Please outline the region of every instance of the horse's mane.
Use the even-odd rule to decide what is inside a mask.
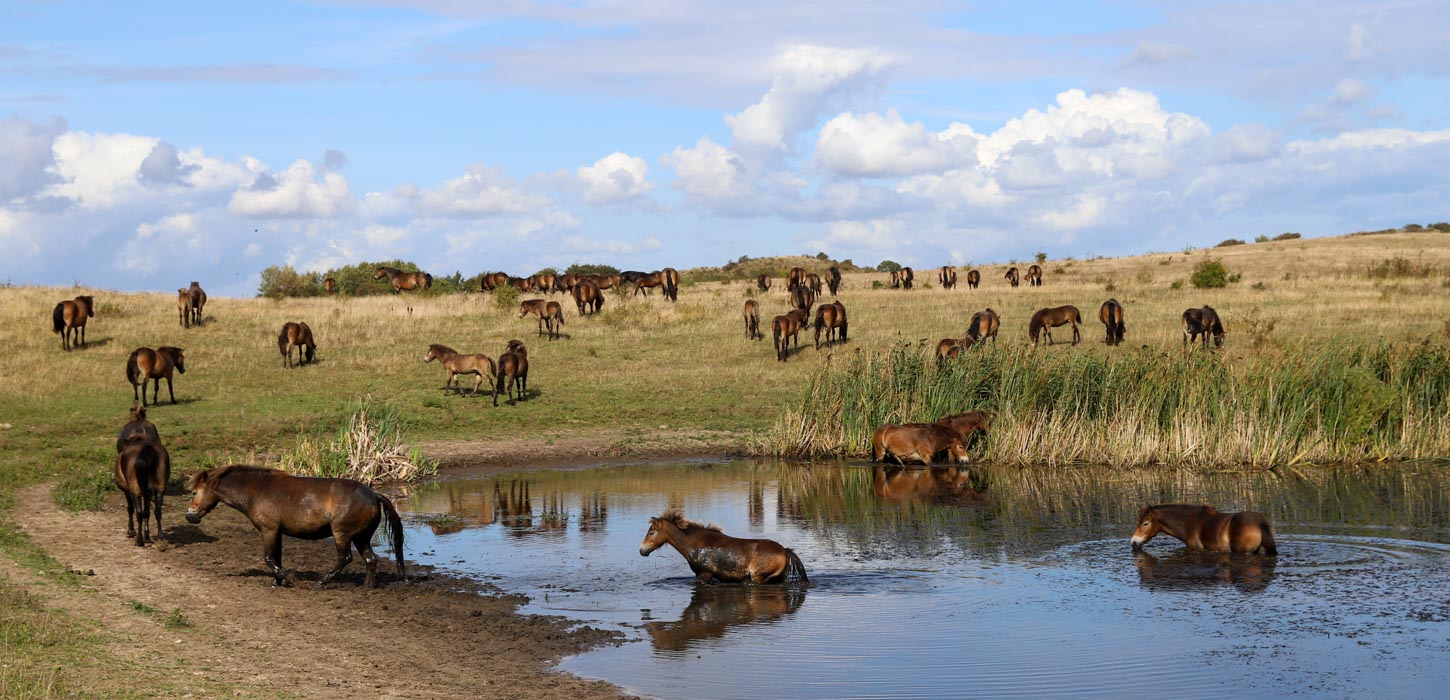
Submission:
[[[403,272],[400,269],[388,266],[379,266],[378,270],[382,271],[386,274],[392,275],[396,274],[400,274]]]
[[[1212,505],[1202,504],[1161,504],[1144,507],[1144,513],[1148,510],[1161,511],[1188,512],[1204,512],[1210,514],[1217,514],[1216,510]]]
[[[440,344],[430,344],[428,348],[438,354],[458,354],[456,350],[448,346]]]
[[[682,530],[687,531],[693,528],[698,528],[717,532],[721,532],[721,527],[717,524],[711,523],[707,524],[703,524],[692,521],[685,518],[682,510],[678,508],[668,508],[657,518],[671,523]]]
[[[171,346],[161,346],[156,348],[156,351],[162,353],[166,354],[174,359],[176,355],[184,352],[182,348]]]
[[[200,471],[193,474],[187,481],[186,490],[193,491],[203,483],[213,484],[224,476],[235,473],[256,474],[279,472],[280,470],[249,465],[234,464]]]

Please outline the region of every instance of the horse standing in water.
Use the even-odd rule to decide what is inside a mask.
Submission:
[[[403,556],[404,532],[401,519],[390,500],[360,482],[349,479],[292,476],[282,471],[246,465],[229,465],[198,472],[188,480],[187,489],[193,493],[186,515],[188,523],[197,524],[219,503],[224,503],[245,515],[262,536],[264,560],[273,573],[273,586],[290,585],[290,577],[282,566],[282,535],[311,540],[333,537],[337,553],[337,562],[317,583],[319,589],[337,576],[352,560],[350,549],[355,547],[366,565],[365,587],[374,587],[378,560],[371,547],[371,539],[385,516],[400,579],[406,580]]]
[[[1133,551],[1140,551],[1144,545],[1161,531],[1181,541],[1189,548],[1219,552],[1277,554],[1272,525],[1264,515],[1256,512],[1220,513],[1210,505],[1168,504],[1145,506],[1139,511],[1136,528],[1131,540]]]
[[[982,311],[974,313],[969,323],[967,336],[975,340],[990,338],[995,345],[1000,324],[1000,318],[990,307]]]
[[[743,317],[745,328],[745,335],[748,340],[758,340],[764,337],[759,330],[760,317],[759,319],[758,303],[753,299],[747,299],[744,304]]]
[[[1026,276],[1029,286],[1042,286],[1042,280],[1043,272],[1041,267],[1036,264],[1032,264],[1028,268]]]
[[[447,346],[439,344],[431,344],[423,360],[426,364],[437,359],[446,371],[444,395],[453,387],[458,376],[471,374],[479,377],[471,395],[476,396],[486,376],[491,377],[497,373],[494,361],[485,354],[462,354]],[[461,395],[461,381],[456,387],[457,393]]]
[[[298,350],[298,366],[311,363],[315,361],[316,344],[310,327],[305,323],[287,322],[282,328],[277,341],[279,351],[284,357],[284,368],[292,368],[291,352],[294,347]]]
[[[873,433],[872,440],[873,461],[881,462],[888,455],[895,457],[898,463],[903,463],[907,459],[916,459],[929,467],[937,454],[946,453],[951,461],[963,464],[969,462],[967,440],[954,429],[940,424],[911,424],[901,425],[887,424],[878,427]]]
[[[815,337],[815,348],[819,351],[822,331],[826,332],[827,346],[836,343],[839,334],[839,342],[843,343],[847,342],[848,324],[845,307],[841,302],[837,301],[828,304],[824,304],[817,309],[814,325]]]
[[[496,378],[496,385],[493,398],[494,406],[498,405],[497,397],[500,392],[505,393],[508,402],[512,405],[526,398],[528,370],[528,361],[527,350],[522,341],[512,340],[508,343],[506,352],[499,357]]]
[[[558,338],[560,328],[564,325],[564,318],[562,312],[562,307],[558,302],[539,299],[534,299],[521,302],[518,318],[522,319],[527,315],[536,314],[539,328],[537,334],[542,336],[547,326],[549,340]]]
[[[826,280],[829,290],[833,297],[837,296],[842,280],[841,274],[838,268],[834,265],[828,268]]]
[[[1217,313],[1212,307],[1205,306],[1198,309],[1186,309],[1182,316],[1182,321],[1185,347],[1191,342],[1196,342],[1201,334],[1203,347],[1208,348],[1210,333],[1216,347],[1221,347],[1226,333]]]
[[[1076,345],[1079,341],[1081,336],[1077,325],[1081,323],[1080,312],[1076,307],[1071,305],[1041,309],[1034,314],[1030,321],[1029,328],[1029,334],[1033,342],[1034,347],[1038,345],[1039,335],[1045,335],[1048,345],[1054,344],[1050,329],[1066,324],[1070,324],[1073,332],[1072,344]]]
[[[974,269],[969,271],[967,274],[967,284],[970,289],[977,289],[980,283],[980,272]]]
[[[945,289],[953,289],[957,283],[957,274],[954,268],[950,266],[943,266],[940,270],[938,276],[941,286]]]
[[[807,573],[799,557],[791,550],[771,540],[736,538],[723,534],[718,526],[698,524],[685,519],[681,511],[673,508],[650,520],[650,527],[638,549],[642,557],[669,543],[684,557],[700,584],[709,584],[712,580],[731,583],[741,582],[758,584],[783,583],[793,577],[808,583]]]
[[[77,338],[80,346],[85,346],[85,331],[87,319],[95,317],[93,296],[81,295],[72,300],[61,301],[53,308],[53,332],[62,336],[63,350],[68,352],[75,347]]]
[[[113,481],[126,498],[128,520],[127,537],[133,537],[136,546],[143,546],[152,539],[149,520],[154,506],[156,525],[155,540],[159,541],[163,535],[161,515],[165,489],[170,475],[169,454],[159,441],[145,434],[133,434],[121,445],[115,461]]]
[[[132,352],[127,361],[126,374],[128,380],[133,386],[133,400],[139,400],[145,407],[145,386],[148,380],[155,380],[151,403],[155,405],[159,391],[159,385],[162,378],[166,379],[171,403],[176,404],[172,382],[173,369],[183,375],[186,371],[184,364],[184,354],[181,348],[165,346],[154,349],[140,348]]]
[[[1014,266],[1009,268],[1003,277],[1008,280],[1010,284],[1010,286],[1015,288],[1019,286],[1019,282],[1020,280],[1018,268]]]
[[[433,279],[431,275],[420,271],[410,272],[404,272],[397,268],[383,266],[378,267],[373,279],[381,279],[386,276],[396,293],[407,291],[430,288]]]
[[[1107,338],[1107,345],[1114,346],[1121,344],[1125,336],[1124,310],[1121,304],[1115,299],[1109,299],[1100,307],[1100,320],[1105,325]]]

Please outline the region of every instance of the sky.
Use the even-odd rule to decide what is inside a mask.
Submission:
[[[0,279],[12,284],[82,284],[126,290],[170,290],[196,279],[221,294],[253,295],[262,268],[283,263],[311,271],[368,260],[404,258],[437,275],[505,270],[517,275],[587,261],[634,269],[717,265],[742,256],[822,253],[866,265],[888,259],[920,267],[1051,257],[1135,254],[1297,231],[1310,236],[1450,220],[1450,56],[1436,39],[1450,34],[1450,12],[1438,1],[1149,2],[1136,0],[1051,2],[580,0],[334,0],[237,3],[0,2]]]

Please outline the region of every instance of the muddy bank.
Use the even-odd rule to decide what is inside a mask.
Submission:
[[[238,512],[220,506],[198,527],[184,522],[185,496],[169,496],[165,513],[166,543],[137,549],[126,540],[124,504],[114,495],[102,513],[66,513],[54,506],[48,485],[19,492],[11,517],[33,540],[66,567],[95,574],[84,577],[84,591],[45,591],[53,603],[79,618],[95,620],[113,637],[106,646],[120,657],[161,669],[178,684],[172,691],[204,697],[219,694],[218,688],[239,683],[244,694],[317,698],[388,697],[455,697],[566,698],[619,696],[615,686],[550,671],[555,660],[616,639],[616,634],[589,627],[574,628],[559,618],[517,614],[521,599],[419,565],[409,566],[410,584],[397,581],[392,561],[380,565],[381,589],[362,590],[363,568],[357,559],[330,587],[318,591],[313,584],[335,559],[331,542],[284,541],[284,564],[298,576],[295,588],[273,588],[261,561],[259,535]],[[188,627],[165,626],[163,619],[177,609]]]
[[[576,433],[567,438],[542,442],[536,438],[477,441],[439,441],[423,443],[418,446],[426,455],[439,461],[440,469],[446,472],[463,471],[479,475],[513,472],[559,470],[671,460],[684,462],[704,458],[727,458],[746,457],[750,447],[750,436],[726,431],[667,431],[623,436],[616,432],[592,434]]]

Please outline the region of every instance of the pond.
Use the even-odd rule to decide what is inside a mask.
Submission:
[[[1422,463],[1355,468],[1280,469],[1273,472],[1125,470],[1086,467],[901,469],[848,464],[735,461],[659,464],[451,479],[427,485],[398,504],[408,520],[409,556],[530,596],[526,610],[621,628],[632,641],[565,659],[563,670],[609,681],[642,695],[671,698],[1044,697],[1220,697],[1232,695],[1443,697],[1450,673],[1450,465]],[[696,585],[684,560],[668,546],[643,559],[637,552],[650,518],[667,507],[681,507],[691,519],[718,523],[729,535],[775,539],[799,553],[810,574],[810,584],[754,587]],[[1224,511],[1259,510],[1275,523],[1280,556],[1194,554],[1165,534],[1134,555],[1128,541],[1140,505],[1172,502],[1209,502]]]

